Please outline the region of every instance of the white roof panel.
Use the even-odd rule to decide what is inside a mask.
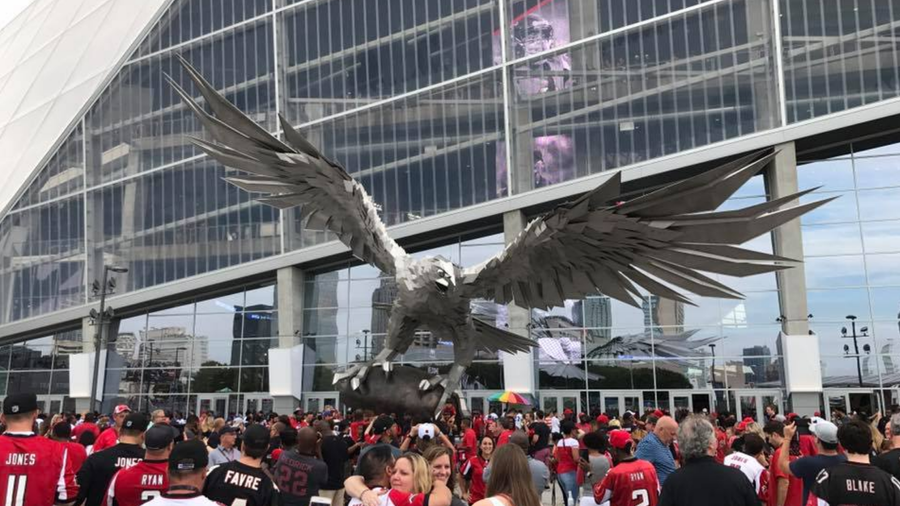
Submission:
[[[113,73],[128,51],[144,33],[157,14],[169,0],[37,0],[0,31],[0,147],[5,156],[0,159],[0,210],[8,209],[17,193],[40,167],[41,162],[92,98],[99,92],[98,88]]]

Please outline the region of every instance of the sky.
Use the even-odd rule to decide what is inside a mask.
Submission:
[[[26,7],[34,0],[0,0],[0,30],[11,21]]]

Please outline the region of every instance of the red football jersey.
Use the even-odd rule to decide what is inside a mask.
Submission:
[[[114,427],[110,427],[102,432],[93,445],[93,452],[95,453],[116,445],[118,441],[118,434]]]
[[[138,506],[156,497],[168,489],[167,460],[143,460],[132,466],[119,470],[113,477],[107,490],[105,506]]]
[[[654,466],[646,461],[636,459],[620,463],[611,469],[602,481],[594,487],[594,495],[596,503],[602,503],[607,490],[611,492],[608,498],[610,506],[656,506],[658,502],[659,490],[659,482]]]
[[[0,504],[16,506],[52,506],[56,501],[65,502],[74,500],[78,492],[75,477],[66,447],[61,443],[29,433],[7,433],[0,436]]]
[[[80,444],[71,442],[66,442],[65,445],[68,451],[68,457],[71,462],[73,472],[77,474],[82,465],[87,458],[85,447]]]

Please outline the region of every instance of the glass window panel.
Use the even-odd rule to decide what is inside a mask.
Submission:
[[[717,369],[717,383],[724,381],[722,363],[718,361],[714,364],[711,360],[703,359],[658,359],[653,362],[656,370],[656,388],[661,390],[676,389],[712,389],[710,373],[714,365]]]
[[[521,170],[511,178],[514,194],[632,164],[774,127],[777,120],[772,114],[775,91],[771,76],[774,71],[772,29],[768,25],[770,2],[747,2],[738,0],[680,15],[638,27],[573,48],[560,49],[528,57],[510,69],[510,91],[517,110],[527,111],[514,119],[514,138],[509,140],[515,164]],[[592,12],[592,5],[577,3],[586,12]],[[637,8],[633,1],[621,4]]]
[[[594,389],[625,390],[631,390],[639,388],[654,388],[654,374],[652,361],[630,360],[593,360],[587,362],[587,373],[588,388]],[[542,375],[547,374],[551,376],[565,374],[566,370],[562,370],[557,366],[546,366],[541,370]]]
[[[844,223],[858,220],[859,216],[856,193],[852,191],[843,192],[813,193],[801,197],[800,202],[802,204],[818,201],[828,198],[837,197],[836,199],[814,210],[803,215],[800,220],[802,224]]]
[[[36,345],[29,343],[13,345],[10,348],[11,357],[10,370],[51,370],[53,361],[52,352],[52,346],[48,345]]]
[[[240,392],[263,393],[267,393],[270,391],[269,386],[269,376],[267,367],[242,367],[240,370]]]
[[[349,290],[348,299],[349,297],[348,307],[355,308],[373,308],[376,304],[381,305],[390,305],[396,297],[398,288],[396,282],[393,278],[382,278],[378,279],[352,280],[352,290]]]
[[[847,346],[847,353],[853,353],[854,345],[852,337],[853,333],[853,327],[850,321],[820,322],[813,320],[809,328],[819,337],[821,355],[839,355],[845,352],[843,347]],[[867,345],[870,349],[875,349],[876,343],[872,331],[874,327],[872,323],[862,320],[856,320],[856,327],[857,343],[862,353]],[[866,333],[861,330],[867,328]]]
[[[83,131],[80,121],[74,129],[57,149],[51,158],[27,187],[12,209],[19,209],[70,194],[83,188],[84,172]]]
[[[147,367],[155,368],[180,366],[184,364],[200,364],[208,360],[208,341],[202,339],[197,346],[198,351],[194,354],[194,345],[193,341],[181,339],[183,335],[177,334],[173,335],[150,330],[137,349],[139,360]],[[130,358],[135,355],[129,354]]]
[[[278,313],[265,311],[244,312],[240,316],[243,320],[243,338],[248,339],[270,337],[278,335]],[[236,314],[235,321],[238,317]]]
[[[900,319],[900,287],[873,287],[869,289],[873,317],[876,319]]]
[[[653,332],[653,356],[657,359],[671,359],[680,358],[695,359],[710,356],[715,352],[721,355],[723,351],[722,341],[723,332],[720,326],[711,326],[707,327],[690,328],[680,333],[663,333]]]
[[[862,245],[860,239],[860,225],[856,223],[848,223],[846,224],[820,225],[810,225],[802,227],[803,250],[805,256],[862,254]],[[867,251],[870,251],[867,240]]]
[[[539,389],[569,389],[582,390],[586,388],[586,379],[587,379],[584,362],[580,361],[569,364],[561,364],[557,362],[534,362],[538,368],[539,384]]]
[[[896,156],[879,157],[871,158],[860,158],[854,155],[854,163],[858,188],[880,188],[892,186],[900,186],[900,157]],[[862,205],[862,192],[860,198]]]
[[[184,304],[164,309],[154,311],[149,314],[151,318],[159,316],[178,315],[192,315],[195,311],[195,302],[190,302]]]
[[[867,357],[859,356],[859,367],[857,367],[857,357],[853,355],[839,355],[827,356],[823,353],[821,358],[823,383],[823,388],[841,388],[880,387],[880,377],[877,370],[877,359],[869,356],[868,365],[869,371],[863,371],[863,363]],[[860,384],[860,376],[862,376],[862,384]]]
[[[477,265],[490,258],[504,249],[504,245],[501,241],[500,243],[486,244],[467,245],[463,243],[460,249],[460,264],[464,267],[469,267]]]
[[[193,393],[222,393],[226,394],[239,391],[239,385],[238,385],[240,369],[236,367],[206,367],[190,370],[190,391]]]
[[[532,327],[530,337],[538,343],[538,359],[542,362],[579,362],[584,356],[584,330],[572,328],[566,329],[557,327],[552,329],[544,327]]]
[[[900,188],[887,188],[889,189],[865,190],[858,191],[858,200],[860,220],[865,221],[896,219],[900,218],[900,206],[896,205],[900,197]]]
[[[346,335],[349,311],[345,309],[319,309],[315,310],[305,310],[303,321],[303,336],[313,336]]]
[[[159,370],[155,370],[151,373],[140,369],[117,369],[107,369],[103,385],[104,391],[104,396],[116,395],[125,396],[143,393],[149,390],[153,390],[153,381],[158,381],[164,377],[163,373]],[[146,377],[146,382],[141,379]]]
[[[851,314],[864,317],[870,314],[867,289],[862,288],[857,289],[821,290],[808,290],[807,297],[809,310],[817,321],[842,321],[845,315]]]
[[[866,253],[891,253],[900,252],[900,221],[890,221],[888,222],[873,222],[861,224],[862,228],[862,235]],[[845,240],[842,236],[841,241]]]
[[[871,349],[872,353],[887,354],[892,354],[900,351],[898,347],[900,343],[900,321],[895,314],[894,321],[876,321],[869,325],[869,334],[875,337],[874,344]],[[897,307],[895,302],[895,313]],[[887,373],[889,371],[885,370],[883,372]],[[900,372],[896,370],[892,373]]]
[[[318,279],[312,283],[305,283],[304,307],[308,309],[346,307],[348,303],[350,293],[350,289],[349,281],[339,281],[335,279]]]
[[[863,141],[858,143],[854,143],[853,150],[854,158],[863,157],[890,155],[896,155],[900,154],[900,143],[894,142],[890,142],[886,144],[877,143],[872,147],[867,147]],[[892,141],[896,139],[896,135],[890,135],[886,138]],[[896,7],[894,9],[894,16],[897,16]]]
[[[196,308],[197,313],[232,313],[241,309],[244,305],[244,290],[234,293],[221,295],[213,298],[202,300],[198,300]]]
[[[51,371],[21,371],[8,375],[8,381],[7,392],[12,393],[31,393],[39,395],[46,395],[50,392]]]
[[[276,305],[276,289],[275,285],[271,285],[262,287],[246,291],[246,307],[256,310],[267,309],[263,306],[268,306],[268,309],[273,309]]]
[[[799,188],[803,189],[822,186],[821,191],[829,192],[855,189],[853,163],[850,159],[818,161],[799,165],[797,171]]]
[[[243,366],[264,366],[268,365],[268,351],[272,348],[278,348],[278,342],[277,338],[272,338],[268,339],[255,339],[251,340],[245,339],[239,342],[235,342],[234,346],[241,346],[240,363]]]
[[[723,349],[719,352],[723,357],[769,356],[775,356],[781,354],[781,344],[778,339],[782,327],[773,323],[772,325],[745,326],[723,326],[721,330]]]
[[[882,254],[878,255],[867,255],[865,259],[869,285],[896,285],[900,286],[900,269],[897,268],[900,266],[900,254]]]
[[[355,355],[359,354],[361,360],[366,358],[366,351],[363,347],[357,348],[355,344],[356,337],[350,338],[343,336],[328,336],[330,337],[303,338],[305,356],[304,360],[307,360],[306,355],[312,363],[346,364],[355,360]],[[373,336],[368,351],[370,358],[383,347],[383,336]]]
[[[722,306],[724,300],[706,297],[699,297],[695,296],[691,299],[696,306],[692,306],[683,304],[671,303],[673,308],[680,308],[684,315],[682,319],[685,325],[694,326],[718,325],[731,310],[722,312]],[[730,304],[736,306],[740,302],[729,301]]]
[[[853,286],[864,286],[866,282],[866,268],[864,264],[862,255],[850,255],[846,256],[813,257],[805,259],[804,265],[807,287],[812,288],[831,288]]]

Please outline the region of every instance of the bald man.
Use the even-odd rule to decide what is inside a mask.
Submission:
[[[663,416],[657,422],[653,432],[644,438],[639,444],[635,453],[636,458],[650,462],[656,470],[661,486],[667,477],[676,469],[675,461],[669,447],[676,437],[678,426],[674,419],[668,416]]]
[[[311,497],[319,495],[320,487],[328,481],[328,466],[316,457],[317,453],[318,434],[313,428],[305,427],[298,431],[296,449],[286,449],[281,454],[273,469],[273,475],[280,492],[280,504],[288,506],[308,506]]]

